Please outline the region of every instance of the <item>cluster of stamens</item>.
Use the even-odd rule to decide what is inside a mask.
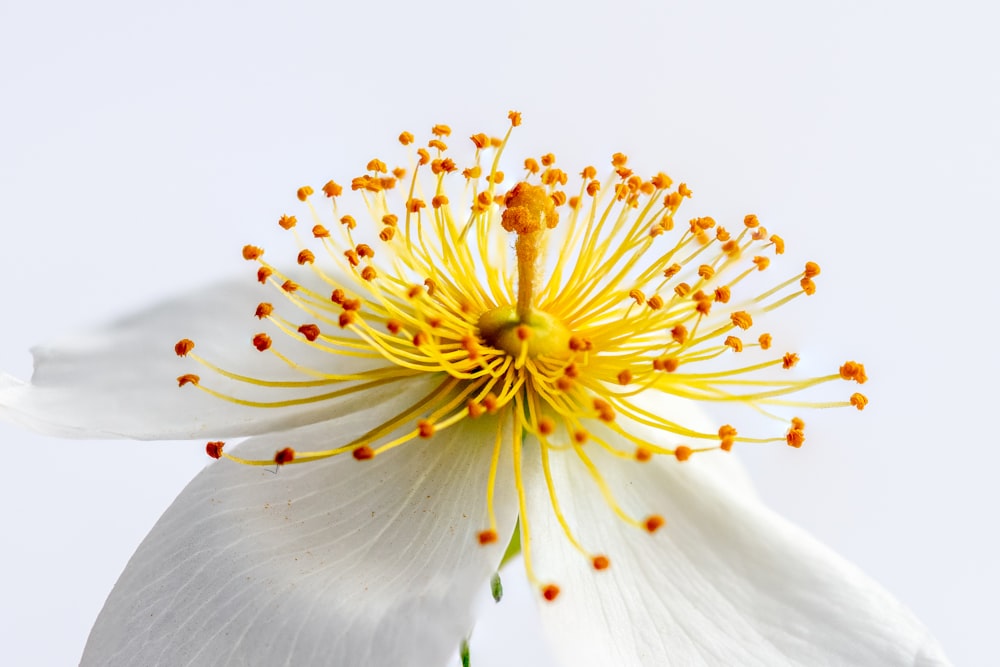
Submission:
[[[587,449],[596,447],[639,465],[663,455],[681,462],[708,450],[730,451],[736,443],[784,442],[798,448],[804,441],[804,421],[773,416],[768,408],[865,407],[867,399],[857,392],[844,401],[813,402],[789,399],[789,395],[839,378],[864,383],[864,366],[850,361],[828,375],[803,379],[791,373],[799,358],[794,352],[775,352],[772,334],[757,330],[757,320],[801,295],[813,295],[819,266],[809,261],[801,271],[762,290],[750,287],[786,245],[750,214],[733,233],[706,216],[679,223],[675,215],[692,191],[661,172],[647,179],[633,173],[624,154],[613,155],[610,175],[600,181],[597,168],[586,166],[574,186],[551,154],[524,160],[521,180],[507,188],[499,163],[508,139],[473,134],[474,155],[465,168],[448,155],[449,127],[437,124],[426,147],[413,149],[414,135],[404,131],[398,141],[413,150],[410,168],[390,168],[373,158],[349,186],[367,213],[356,217],[339,209],[345,188],[331,180],[321,188],[333,217],[316,210],[317,193],[306,185],[297,194],[313,224],[305,234],[295,215],[282,215],[277,223],[299,241],[293,274],[268,261],[262,248],[245,245],[242,257],[257,264],[257,281],[272,287],[275,298],[261,302],[254,313],[271,330],[249,333],[250,354],[272,354],[300,374],[301,380],[276,382],[232,373],[197,355],[191,340],[178,341],[175,352],[233,380],[274,389],[273,401],[255,401],[215,389],[190,372],[177,380],[228,401],[270,410],[338,399],[346,395],[431,374],[439,380],[431,393],[358,439],[325,451],[296,451],[291,443],[263,461],[229,455],[220,441],[208,443],[208,455],[254,465],[296,464],[349,453],[360,462],[474,419],[494,419],[498,437],[482,446],[494,448],[486,496],[490,523],[477,536],[482,545],[499,540],[492,496],[502,447],[512,447],[526,568],[548,601],[557,598],[558,586],[537,580],[530,560],[530,526],[522,474],[522,450],[537,441],[553,509],[569,541],[600,571],[612,565],[608,556],[583,546],[562,513],[548,463],[550,456],[577,456],[602,489],[609,489]],[[781,432],[767,437],[743,437],[731,423],[704,433],[642,408],[637,397],[656,391],[695,401],[738,401],[782,422]],[[604,497],[616,516],[643,531],[654,533],[666,523],[658,513],[632,517],[607,490]],[[302,345],[329,354],[329,368],[304,366],[295,358]],[[660,435],[654,443],[628,431],[630,421],[655,427]],[[370,362],[363,370],[339,373],[338,356]],[[511,130],[520,123],[520,115],[510,112]],[[510,234],[515,234],[513,263],[509,256]]]

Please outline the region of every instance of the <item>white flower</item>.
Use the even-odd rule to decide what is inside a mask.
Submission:
[[[173,503],[132,558],[94,627],[84,664],[441,665],[473,628],[473,601],[496,570],[518,519],[526,573],[537,589],[547,633],[566,665],[944,665],[948,661],[920,623],[872,581],[762,506],[728,451],[739,443],[804,443],[804,421],[785,417],[775,434],[751,437],[700,416],[692,401],[723,401],[771,414],[788,408],[866,406],[864,395],[816,403],[791,396],[832,380],[866,381],[864,366],[851,361],[821,378],[795,376],[796,354],[772,352],[771,333],[744,334],[789,300],[815,292],[816,264],[775,285],[761,278],[785,243],[749,214],[733,235],[710,218],[697,218],[675,231],[674,214],[691,191],[661,173],[646,180],[632,173],[620,153],[603,183],[589,166],[572,188],[551,154],[524,161],[524,180],[507,189],[499,164],[507,140],[474,134],[475,157],[463,169],[447,155],[448,127],[439,125],[409,171],[373,159],[352,183],[357,208],[340,211],[341,185],[324,185],[335,223],[315,210],[308,186],[297,193],[313,220],[310,249],[294,215],[279,220],[299,241],[296,273],[284,273],[253,245],[242,250],[270,291],[249,281],[209,286],[61,346],[39,349],[31,385],[0,376],[0,416],[64,437],[203,438],[216,459]],[[217,438],[253,437],[230,449]],[[507,260],[512,233],[516,270]]]

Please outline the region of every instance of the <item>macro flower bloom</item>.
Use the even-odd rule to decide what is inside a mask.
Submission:
[[[866,381],[864,365],[850,360],[816,378],[797,375],[798,355],[780,347],[780,332],[763,327],[772,312],[816,290],[814,262],[771,281],[786,243],[748,214],[732,232],[707,216],[681,223],[677,213],[692,191],[662,173],[646,178],[632,172],[624,155],[614,154],[608,175],[589,165],[574,177],[560,169],[551,153],[528,159],[512,185],[501,170],[504,149],[521,116],[513,111],[505,137],[474,134],[466,164],[450,157],[451,128],[437,124],[424,148],[406,131],[398,139],[410,152],[410,165],[392,167],[376,157],[346,188],[334,181],[297,191],[301,207],[278,220],[297,244],[290,270],[256,245],[242,248],[257,278],[204,288],[66,345],[38,350],[32,384],[0,377],[0,414],[41,431],[69,437],[201,438],[214,462],[185,489],[140,547],[111,594],[87,644],[86,664],[215,664],[443,665],[472,629],[475,595],[488,584],[515,533],[555,651],[570,665],[663,664],[948,664],[920,623],[874,583],[761,505],[729,452],[736,447],[774,443],[800,447],[806,439],[802,408],[867,406],[865,395],[849,389],[833,400],[809,397],[821,384]],[[735,423],[714,423],[697,410],[705,400],[749,408],[776,423],[771,433],[746,433]],[[253,436],[231,447],[225,439]]]

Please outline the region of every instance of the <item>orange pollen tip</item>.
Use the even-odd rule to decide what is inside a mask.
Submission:
[[[635,453],[635,459],[640,462],[647,462],[652,459],[653,454],[652,450],[645,446],[637,446]]]
[[[269,303],[263,302],[257,305],[257,307],[255,311],[255,315],[258,319],[262,319],[271,315],[273,311],[273,305]]]
[[[792,417],[791,424],[792,428],[799,430],[803,430],[805,427],[805,422],[801,419],[797,417]]]
[[[759,271],[765,270],[769,265],[770,260],[766,257],[761,256],[757,256],[753,258],[753,262],[756,266]]]
[[[403,145],[407,145],[411,144],[414,140],[414,136],[412,133],[404,131],[398,137],[398,141]]]
[[[540,434],[544,436],[551,435],[555,430],[555,423],[550,417],[541,417],[538,422],[538,429]]]
[[[800,286],[804,293],[808,296],[815,294],[816,290],[816,286],[814,282],[809,278],[802,278],[800,282]]]
[[[492,413],[497,410],[499,406],[499,402],[497,397],[492,393],[488,393],[483,399],[482,403],[488,412]]]
[[[508,119],[510,120],[512,127],[516,127],[520,125],[522,121],[522,116],[520,112],[512,110],[508,112]]]
[[[742,341],[737,337],[733,336],[729,336],[724,340],[724,345],[730,347],[736,352],[741,352],[743,349],[743,345]]]
[[[645,519],[644,524],[645,529],[650,533],[654,533],[665,524],[665,520],[660,515],[651,515]]]
[[[300,251],[297,257],[297,263],[300,265],[310,264],[314,263],[315,259],[314,253],[308,249],[304,249]]]
[[[798,354],[792,353],[786,353],[783,357],[782,364],[783,368],[787,370],[791,368],[797,364],[799,360]]]
[[[583,430],[578,430],[573,433],[573,439],[577,444],[581,445],[586,443],[589,438],[589,434]]]
[[[759,221],[757,216],[753,214],[747,214],[744,219],[744,223],[745,227],[750,228],[754,228],[759,226]]]
[[[610,561],[605,555],[599,555],[592,558],[592,564],[594,569],[598,571],[608,569],[610,566]]]
[[[341,328],[345,328],[350,325],[354,323],[356,319],[356,314],[352,311],[345,311],[340,314],[338,318],[338,326]]]
[[[480,404],[470,399],[467,403],[467,410],[469,417],[474,419],[480,416],[486,412],[486,408]]]
[[[624,386],[630,384],[633,378],[631,371],[628,369],[624,369],[618,373],[617,378],[619,384]]]
[[[858,409],[859,411],[864,409],[868,403],[868,398],[860,393],[855,393],[850,396],[850,404]]]
[[[766,350],[770,348],[773,340],[771,334],[766,333],[759,336],[758,341],[762,350]]]
[[[293,448],[287,447],[276,452],[274,460],[277,465],[283,465],[292,462],[296,456]]]
[[[688,331],[684,325],[679,324],[672,328],[671,333],[672,339],[679,344],[683,344],[686,342],[688,335]]]
[[[418,432],[420,436],[424,438],[428,438],[434,435],[435,429],[434,425],[430,422],[426,420],[422,420],[418,422]]]
[[[200,376],[193,374],[185,374],[177,378],[178,386],[181,387],[185,385],[190,383],[196,385],[200,382]]]
[[[361,272],[361,277],[366,281],[370,282],[374,280],[377,276],[377,271],[371,266],[366,266]]]
[[[745,330],[750,328],[753,322],[750,314],[745,311],[737,311],[731,314],[731,320],[733,325]]]
[[[353,457],[357,460],[371,460],[375,455],[374,449],[366,445],[361,445],[353,450],[352,453]]]
[[[848,361],[840,367],[839,372],[840,376],[846,380],[854,380],[859,384],[863,384],[868,380],[865,370],[864,365],[853,361]]]
[[[212,458],[217,459],[222,457],[223,448],[225,443],[222,441],[212,441],[206,443],[206,454]]]
[[[652,310],[660,310],[663,306],[663,299],[659,295],[655,295],[647,300],[646,305]]]
[[[593,398],[593,405],[594,409],[598,414],[598,418],[606,422],[612,422],[615,418],[615,413],[611,405],[603,399],[599,398]]]
[[[262,284],[266,283],[268,279],[273,273],[272,269],[265,267],[261,267],[257,273],[257,280]]]
[[[551,602],[555,600],[558,596],[560,592],[559,587],[553,584],[547,584],[542,589],[542,595],[545,600]]]
[[[820,269],[819,265],[813,262],[808,262],[805,264],[804,275],[807,278],[812,278],[820,274]]]
[[[293,281],[288,279],[281,285],[281,289],[289,293],[293,293],[298,290],[299,286]]]
[[[297,198],[301,201],[305,201],[315,192],[311,186],[303,186],[297,190]]]
[[[286,230],[293,228],[297,223],[297,218],[294,216],[282,215],[278,222],[279,226]]]
[[[689,447],[681,445],[675,448],[674,454],[676,459],[681,462],[686,461],[691,457],[692,451]]]
[[[177,356],[182,357],[186,356],[194,347],[194,342],[189,339],[182,339],[176,343],[174,349]]]
[[[352,217],[354,216],[346,215],[340,218],[339,222],[350,230],[355,229],[357,225],[356,220]]]
[[[524,341],[530,339],[533,333],[529,326],[521,325],[516,328],[516,334],[519,340]]]
[[[314,324],[306,324],[298,327],[298,332],[302,334],[308,341],[313,342],[320,336],[320,330],[318,326]]]
[[[413,345],[418,348],[424,345],[428,342],[428,336],[422,332],[418,332],[413,336],[412,341]]]
[[[721,427],[718,432],[720,439],[724,439],[734,437],[738,434],[737,430],[731,425],[726,424]]]
[[[498,537],[496,531],[489,529],[490,530],[485,530],[478,533],[477,538],[480,545],[485,545],[493,543],[497,541]]]
[[[323,192],[328,198],[332,198],[338,196],[342,194],[343,190],[342,186],[341,186],[332,180],[329,180],[322,188]]]
[[[252,343],[257,350],[262,352],[265,351],[271,347],[272,341],[269,335],[265,333],[258,333],[252,337]]]
[[[242,255],[244,259],[250,261],[258,259],[264,252],[262,248],[256,246],[250,245],[245,245],[242,250]]]
[[[800,448],[803,444],[805,439],[804,433],[801,429],[793,428],[786,433],[786,441],[789,446],[796,448]]]

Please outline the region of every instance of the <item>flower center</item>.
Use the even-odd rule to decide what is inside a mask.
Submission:
[[[519,357],[523,354],[532,359],[541,356],[560,358],[568,357],[569,352],[570,330],[556,318],[546,313],[532,310],[525,319],[521,319],[515,306],[506,305],[487,311],[479,319],[478,324],[481,336],[484,342],[493,347],[502,350],[512,357]]]

